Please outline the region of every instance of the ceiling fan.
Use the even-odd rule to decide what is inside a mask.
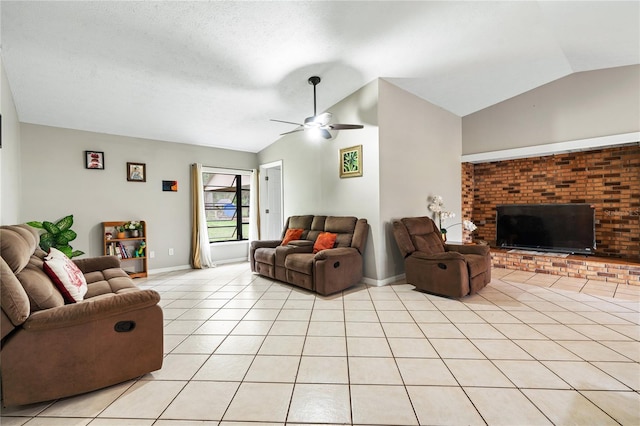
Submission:
[[[324,139],[331,139],[332,136],[329,130],[337,130],[360,129],[364,127],[363,125],[347,124],[328,124],[332,116],[331,112],[327,112],[317,115],[316,110],[316,86],[320,83],[321,78],[317,76],[313,76],[308,79],[308,83],[313,85],[314,101],[314,115],[305,119],[303,124],[287,121],[271,119],[272,121],[296,125],[299,127],[289,132],[281,133],[281,135],[285,135],[301,131],[310,130],[317,131]]]

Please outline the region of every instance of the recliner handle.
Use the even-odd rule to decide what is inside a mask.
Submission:
[[[126,321],[121,321],[117,322],[114,326],[114,330],[119,333],[128,332],[132,331],[135,329],[136,325],[135,321],[128,320]]]
[[[443,263],[439,262],[437,265],[440,269],[445,270],[447,269],[447,265]]]

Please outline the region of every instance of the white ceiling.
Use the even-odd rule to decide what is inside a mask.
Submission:
[[[324,79],[317,88],[319,113],[379,76],[461,117],[572,73],[640,63],[640,1],[405,2],[395,1],[292,1],[142,2],[118,1],[45,2],[1,0],[1,54],[20,120],[25,122],[106,133],[257,152],[277,140],[279,134],[295,127],[268,121],[272,118],[298,122],[313,114],[313,90],[306,80],[316,74]]]

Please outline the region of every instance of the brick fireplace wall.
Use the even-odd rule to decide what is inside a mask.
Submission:
[[[474,164],[470,163],[462,163],[462,197],[461,210],[462,220],[468,219],[473,221],[474,183]],[[472,234],[463,228],[463,243],[469,243],[473,241]],[[478,232],[476,230],[474,234]]]
[[[473,238],[494,243],[496,228],[496,204],[563,203],[590,203],[596,207],[596,228],[597,256],[627,259],[636,261],[640,260],[640,146],[634,145],[548,156],[476,164],[464,163],[462,167],[463,186],[462,209],[463,218],[471,218],[478,227]],[[465,240],[471,237],[465,232]]]

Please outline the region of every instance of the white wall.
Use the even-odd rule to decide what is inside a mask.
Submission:
[[[461,170],[460,159],[462,147],[461,118],[441,108],[411,94],[384,80],[380,80],[379,101],[380,145],[380,206],[381,228],[380,249],[386,253],[379,264],[380,276],[392,278],[404,272],[403,260],[396,245],[391,226],[392,220],[412,216],[434,216],[428,209],[428,198],[434,195],[442,195],[446,210],[454,212],[456,216],[454,220],[449,220],[442,225],[447,226],[460,222],[461,202]],[[449,229],[448,237],[452,241],[462,241],[462,228],[457,224]]]
[[[0,110],[2,117],[2,147],[0,151],[0,225],[8,225],[17,223],[20,211],[20,188],[21,184],[20,163],[20,127],[14,102],[3,65],[0,58],[0,95],[1,99]]]
[[[547,84],[475,113],[462,118],[463,154],[470,154],[525,147],[635,132],[640,131],[640,65],[635,65],[592,71],[576,73]]]
[[[155,251],[155,258],[149,260],[149,270],[159,270],[189,265],[191,208],[190,185],[190,164],[197,162],[210,166],[243,169],[257,168],[257,154],[104,134],[21,123],[22,148],[21,171],[22,175],[21,210],[17,222],[56,220],[68,214],[74,214],[74,230],[80,235],[71,245],[93,256],[101,254],[102,234],[101,221],[142,220],[147,221],[148,251]],[[105,170],[85,170],[84,150],[104,151]],[[146,163],[146,182],[127,182],[126,177],[126,162]],[[162,180],[178,180],[178,192],[162,192]],[[168,256],[168,248],[174,248],[174,256]]]

